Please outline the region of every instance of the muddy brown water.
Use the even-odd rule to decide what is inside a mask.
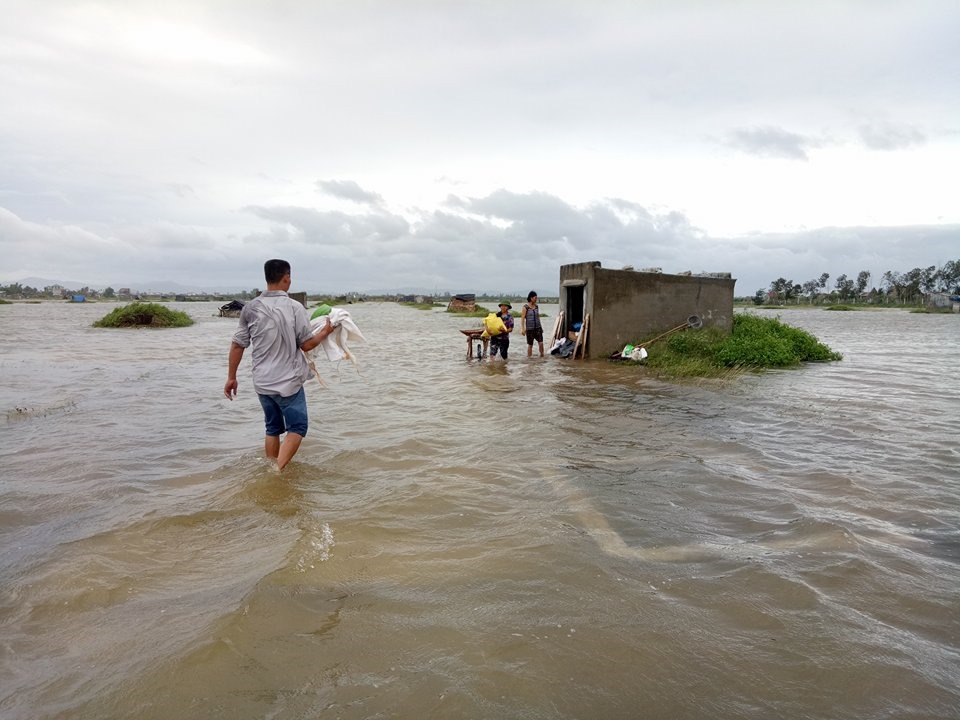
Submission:
[[[0,306],[0,718],[72,718],[955,718],[960,716],[960,317],[889,312],[784,311],[782,320],[808,330],[846,357],[840,362],[739,377],[730,382],[665,383],[607,361],[528,360],[517,335],[507,365],[467,362],[461,328],[477,323],[384,303],[347,306],[369,342],[356,348],[359,366],[320,364],[327,387],[307,385],[312,427],[295,462],[281,475],[261,459],[262,425],[245,358],[236,401],[222,398],[227,348],[237,320],[215,318],[217,304],[174,304],[198,321],[190,329],[104,330],[89,327],[113,306],[46,303]]]

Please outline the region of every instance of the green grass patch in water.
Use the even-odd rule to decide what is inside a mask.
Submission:
[[[805,362],[822,362],[842,360],[842,355],[832,350],[806,331],[784,324],[777,318],[763,318],[750,314],[739,314],[734,316],[733,331],[728,335],[716,328],[697,330],[685,330],[651,345],[645,364],[661,375],[669,377],[721,377],[730,375],[731,371],[789,367]],[[637,342],[636,347],[644,347],[643,342]]]
[[[128,305],[116,308],[101,319],[93,323],[93,327],[111,328],[134,327],[153,327],[157,328],[176,327],[184,327],[192,325],[194,321],[186,313],[168,308],[156,303],[145,303],[135,302]]]
[[[432,310],[437,307],[439,307],[437,304],[431,303],[399,302],[398,304],[402,306],[420,310]]]

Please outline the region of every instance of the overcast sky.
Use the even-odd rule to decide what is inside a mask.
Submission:
[[[262,261],[277,256],[293,262],[294,290],[327,291],[398,289],[556,293],[561,264],[599,259],[604,266],[733,273],[737,295],[749,295],[781,276],[796,282],[869,270],[876,286],[885,270],[905,271],[960,259],[960,6],[956,0],[652,1],[227,0],[79,2],[0,0],[0,282],[35,277],[139,288],[164,279],[196,287],[263,287]]]

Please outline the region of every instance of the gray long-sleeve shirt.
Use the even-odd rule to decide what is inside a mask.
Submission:
[[[254,389],[260,394],[288,397],[298,392],[310,375],[309,365],[299,346],[313,334],[308,313],[302,304],[292,299],[284,291],[267,291],[246,304],[241,312],[238,329],[232,340],[243,348],[251,347]]]

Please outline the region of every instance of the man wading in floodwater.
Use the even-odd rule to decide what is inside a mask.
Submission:
[[[303,384],[311,376],[305,353],[318,345],[334,331],[328,319],[323,329],[314,334],[306,308],[287,294],[291,284],[291,267],[287,261],[272,258],[263,265],[267,291],[246,304],[240,314],[239,327],[232,340],[228,363],[228,376],[223,392],[230,401],[236,395],[238,386],[236,373],[246,347],[252,346],[253,384],[263,409],[266,429],[265,455],[277,461],[281,471],[297,452],[308,427],[307,407]],[[285,431],[286,435],[281,444],[280,437]]]

